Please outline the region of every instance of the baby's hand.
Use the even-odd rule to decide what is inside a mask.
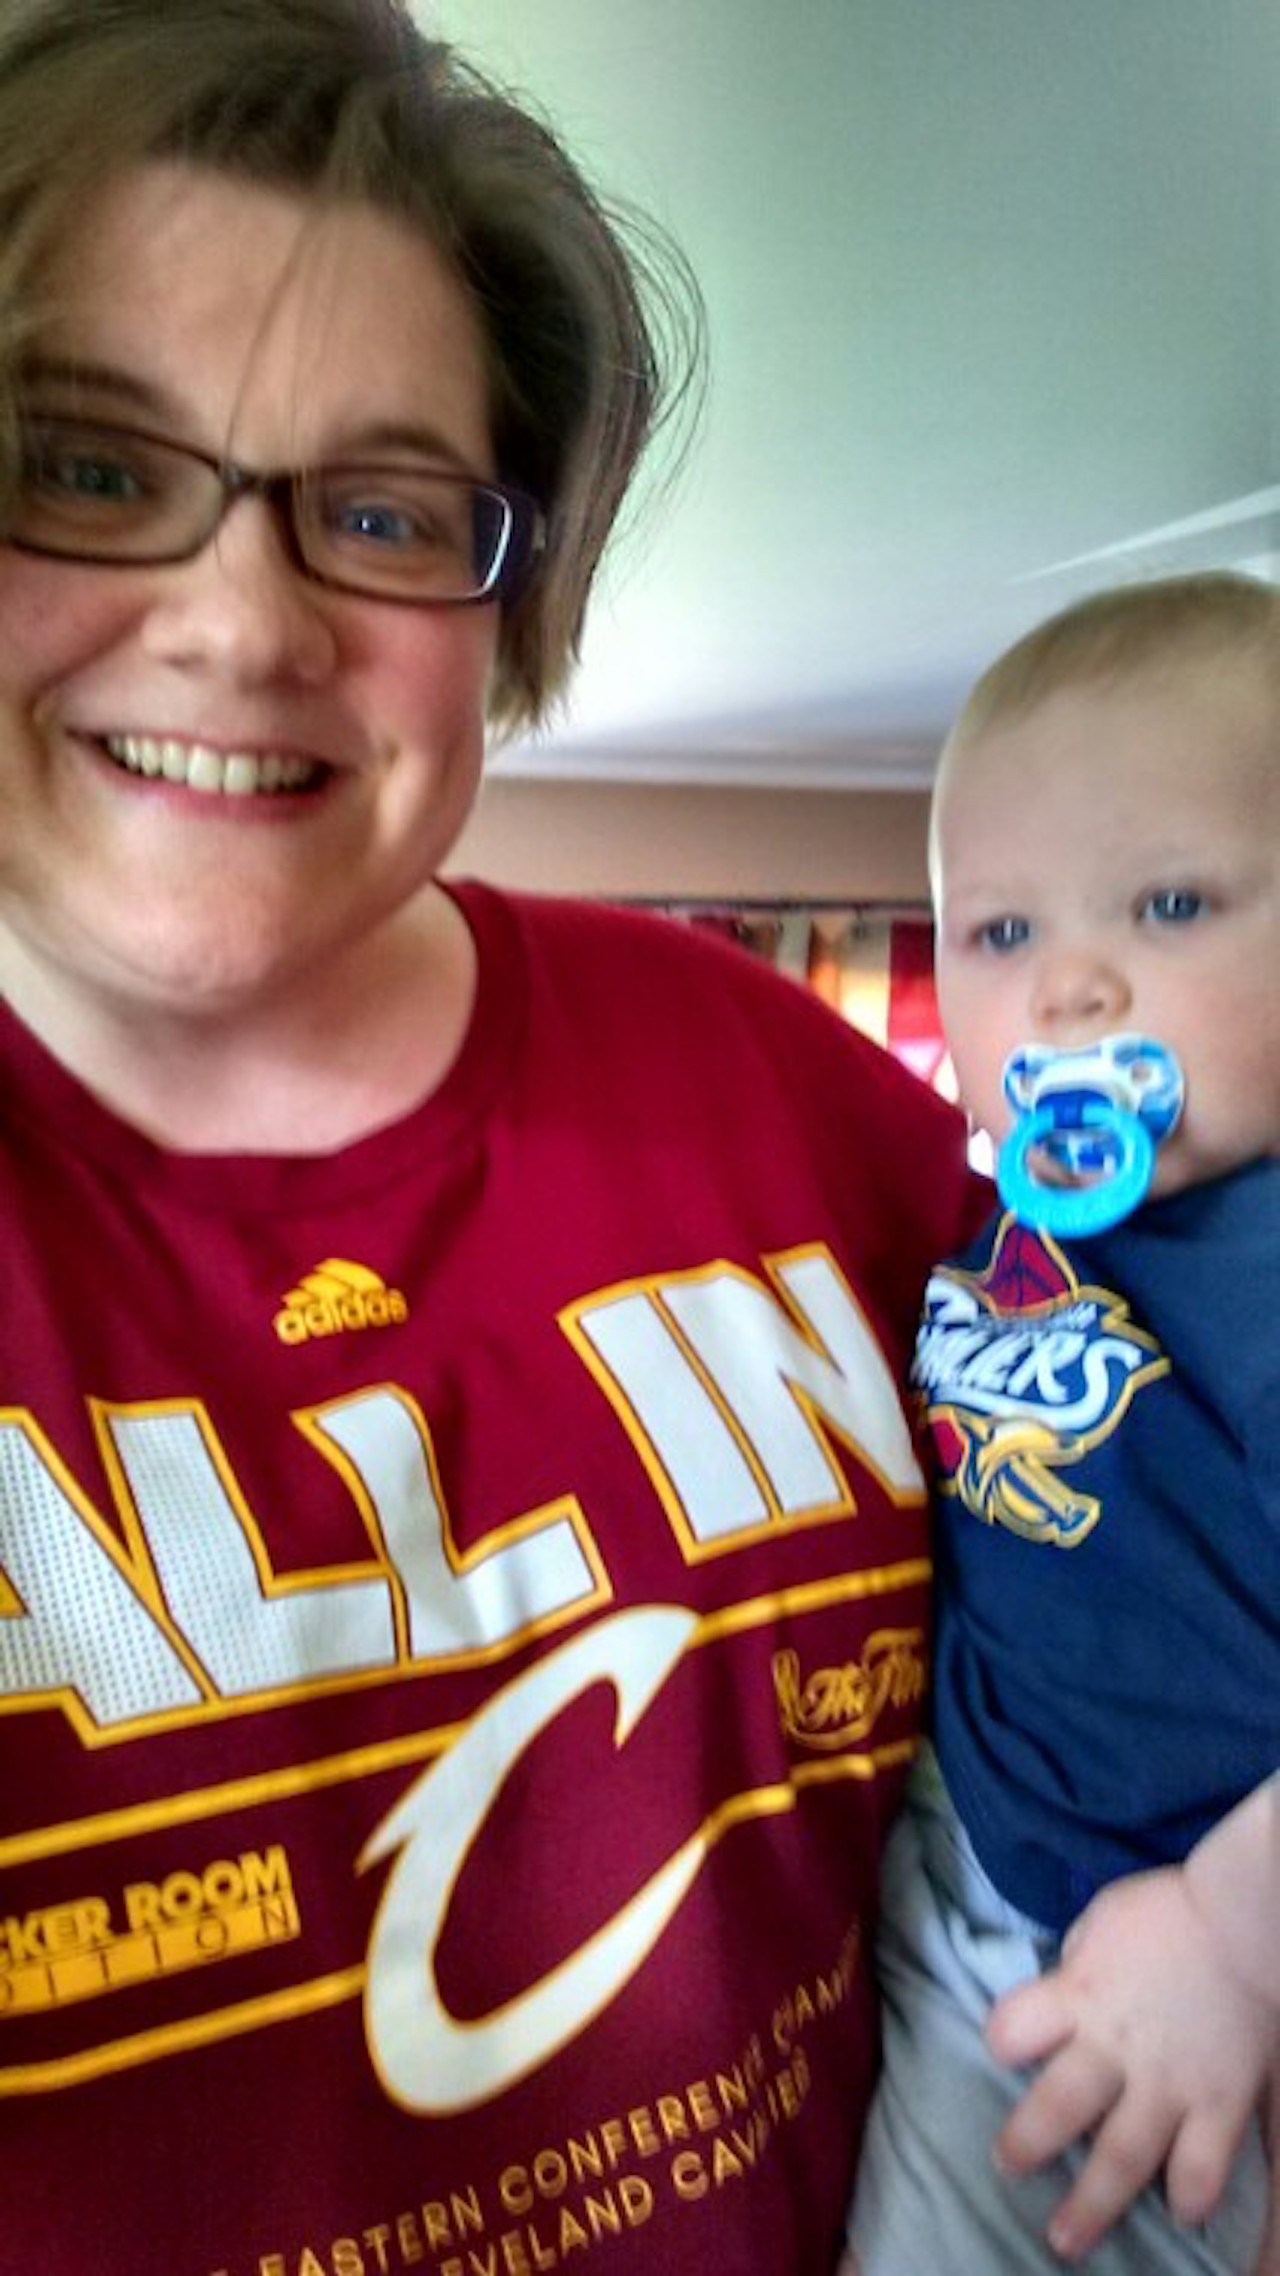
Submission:
[[[1082,2170],[1048,2226],[1049,2243],[1065,2260],[1081,2259],[1162,2167],[1169,2210],[1184,2223],[1202,2222],[1217,2203],[1253,2111],[1280,2074],[1280,2017],[1272,2004],[1235,1978],[1192,1900],[1181,1868],[1167,1868],[1126,1878],[1103,1891],[1074,1925],[1056,1970],[999,2000],[988,2023],[987,2039],[995,2058],[1011,2066],[1045,2065],[998,2136],[995,2161],[1009,2173],[1030,2172],[1088,2133],[1094,2137]],[[1254,2276],[1280,2276],[1279,2243],[1268,2246]]]

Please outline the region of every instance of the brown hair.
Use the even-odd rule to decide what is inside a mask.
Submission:
[[[653,227],[604,206],[548,127],[440,42],[423,36],[401,0],[4,0],[0,26],[0,455],[12,463],[16,383],[42,322],[41,274],[106,177],[152,159],[175,158],[320,199],[363,199],[409,222],[438,249],[471,295],[487,343],[494,441],[500,476],[532,493],[548,516],[549,548],[536,573],[503,609],[491,710],[494,726],[510,731],[541,719],[569,677],[593,575],[643,448],[672,412],[695,405],[704,370],[701,298],[679,251]]]
[[[1280,674],[1280,591],[1258,579],[1229,571],[1210,571],[1100,590],[1039,624],[1003,653],[976,682],[948,737],[945,751],[962,746],[992,727],[1022,716],[1053,694],[1077,685],[1127,681],[1153,670],[1168,670],[1193,660],[1225,663],[1248,659]]]

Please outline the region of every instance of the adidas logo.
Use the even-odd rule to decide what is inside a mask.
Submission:
[[[274,1332],[283,1343],[291,1345],[339,1333],[400,1324],[408,1317],[409,1307],[404,1294],[387,1286],[375,1272],[353,1261],[335,1258],[320,1264],[282,1298],[282,1306],[273,1319]]]

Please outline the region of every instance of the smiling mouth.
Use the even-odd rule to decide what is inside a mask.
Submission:
[[[180,786],[200,794],[244,799],[295,794],[315,787],[329,771],[322,763],[282,753],[219,750],[201,743],[134,735],[109,735],[101,739],[101,747],[115,764],[131,774]]]

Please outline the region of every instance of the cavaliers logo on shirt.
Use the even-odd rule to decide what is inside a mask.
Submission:
[[[942,1487],[984,1523],[1003,1525],[1025,1538],[1070,1549],[1087,1537],[1101,1514],[1100,1503],[1074,1485],[1070,1472],[1082,1457],[1110,1434],[1141,1387],[1168,1372],[1169,1363],[1152,1337],[1132,1323],[1126,1302],[1112,1291],[1082,1282],[1050,1236],[1031,1232],[1007,1214],[998,1223],[989,1262],[979,1273],[950,1265],[937,1269],[929,1281],[913,1372],[937,1456]]]

